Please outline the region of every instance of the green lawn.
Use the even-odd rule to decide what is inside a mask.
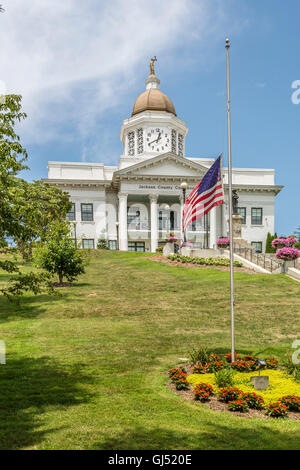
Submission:
[[[7,365],[0,365],[0,449],[294,449],[300,449],[300,421],[253,419],[249,420],[225,413],[215,413],[202,404],[185,400],[174,394],[166,386],[165,370],[177,364],[179,358],[187,355],[192,345],[205,345],[220,353],[229,352],[230,345],[229,273],[211,269],[190,269],[183,267],[170,267],[144,259],[145,254],[102,252],[94,251],[87,273],[72,287],[63,289],[61,298],[44,295],[25,297],[18,308],[1,297],[0,322],[0,340],[5,340],[7,348]],[[294,339],[300,339],[300,284],[282,275],[253,275],[237,273],[236,278],[236,347],[239,352],[257,352],[282,356]],[[3,273],[0,278],[4,283],[7,275]]]

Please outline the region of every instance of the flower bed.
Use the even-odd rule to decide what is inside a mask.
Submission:
[[[279,370],[268,370],[267,374],[270,378],[270,387],[266,390],[260,392],[260,394],[266,403],[279,401],[283,397],[287,395],[293,395],[300,396],[300,383],[295,381],[283,371]],[[235,372],[234,377],[234,382],[236,387],[245,393],[253,393],[255,389],[250,381],[250,377],[258,374],[251,372]],[[187,381],[194,386],[201,382],[204,382],[209,384],[216,388],[215,377],[213,373],[207,374],[191,374],[187,376]]]
[[[254,386],[250,380],[253,375],[257,375],[257,357],[251,354],[246,354],[242,357],[236,353],[235,362],[231,363],[231,352],[222,356],[206,351],[205,356],[198,354],[198,363],[187,365],[188,372],[182,368],[173,368],[168,371],[169,378],[177,390],[184,390],[187,398],[193,396],[196,401],[207,402],[209,407],[216,410],[229,410],[241,416],[272,417],[289,417],[300,421],[300,382],[295,381],[293,377],[288,374],[288,370],[278,370],[278,359],[274,357],[264,357],[266,364],[262,370],[268,369],[267,374],[270,380],[270,384],[267,390],[261,391],[259,396],[254,390]],[[192,390],[188,391],[190,385]]]
[[[221,257],[213,258],[191,257],[178,254],[170,254],[167,258],[172,261],[175,261],[183,263],[189,263],[201,265],[214,266],[230,266],[230,260],[226,258],[219,258]],[[241,267],[244,265],[236,260],[233,265],[237,267]]]

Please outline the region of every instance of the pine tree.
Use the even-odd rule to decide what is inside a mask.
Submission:
[[[277,233],[275,232],[274,236],[273,234],[272,236],[270,232],[268,232],[266,242],[266,247],[265,252],[268,253],[275,253],[276,251],[276,250],[272,245],[272,241],[277,238]]]

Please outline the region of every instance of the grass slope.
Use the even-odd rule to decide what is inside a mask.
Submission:
[[[73,287],[62,289],[62,297],[26,296],[18,309],[1,296],[0,313],[0,339],[5,340],[7,348],[7,365],[0,365],[0,449],[280,449],[300,449],[300,422],[248,419],[212,412],[203,404],[187,401],[174,394],[165,386],[167,378],[163,375],[167,368],[172,367],[194,345],[206,345],[218,353],[229,352],[230,345],[229,273],[211,269],[188,269],[184,267],[171,267],[150,261],[142,254],[95,251],[85,275]],[[238,273],[236,277],[236,345],[239,352],[258,352],[282,356],[294,339],[299,338],[300,284],[282,275],[253,275]],[[1,274],[0,281],[5,282],[7,275]]]

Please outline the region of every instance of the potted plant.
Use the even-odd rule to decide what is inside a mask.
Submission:
[[[220,237],[217,242],[217,246],[219,250],[220,248],[221,253],[222,253],[224,249],[228,248],[230,244],[230,238],[228,237]]]
[[[174,245],[178,240],[174,233],[172,232],[171,232],[166,235],[166,243],[164,247],[163,248],[163,252],[164,256],[167,256],[174,253]]]
[[[171,233],[167,234],[166,241],[169,243],[175,243],[179,240],[178,239],[175,235],[174,232],[169,232]]]
[[[297,244],[297,239],[293,236],[290,236],[286,237],[281,237],[277,238],[272,241],[272,247],[278,249],[280,249],[286,247],[291,247]]]
[[[300,252],[296,247],[292,246],[284,246],[276,251],[276,257],[284,261],[282,268],[282,272],[287,272],[288,268],[293,266],[293,261],[300,257]]]

